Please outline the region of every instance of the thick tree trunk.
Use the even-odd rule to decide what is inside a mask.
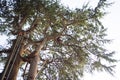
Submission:
[[[41,42],[39,43],[35,50],[31,55],[33,55],[35,56],[31,58],[30,63],[29,73],[27,79],[28,80],[35,80],[35,79],[37,75],[38,65],[39,60],[40,62],[39,53],[43,47],[45,43],[47,40],[47,38],[46,38]]]
[[[37,72],[38,68],[37,66],[40,59],[39,60],[39,55],[38,53],[35,57],[31,58],[30,63],[30,67],[28,76],[27,80],[35,80],[36,76],[37,76]]]
[[[19,69],[20,66],[23,61],[22,60],[19,55],[18,55],[16,60],[10,73],[10,74],[7,74],[8,78],[9,76],[8,80],[17,80],[17,76]],[[7,72],[8,73],[9,73],[9,71],[11,67],[11,66],[10,64]]]
[[[2,74],[2,80],[16,80],[19,69],[20,66],[23,61],[22,60],[19,54],[22,54],[22,50],[23,44],[22,46],[23,38],[21,37],[17,37],[18,41],[14,41],[16,42],[12,44],[14,45],[10,48],[13,49],[13,53],[12,51],[11,54],[9,56],[6,64]]]
[[[5,72],[6,66],[5,67],[2,73],[2,76],[1,77],[2,79],[0,79],[0,80],[17,80],[17,74],[18,74],[19,68],[21,64],[23,62],[19,55],[17,55],[17,59],[15,60],[15,63],[14,63],[13,67],[12,67],[12,63],[13,63],[14,57],[10,63],[10,65],[8,66],[8,69],[7,69],[6,73],[3,78],[3,74]],[[7,63],[6,63],[7,66]],[[9,60],[9,59],[8,60]],[[11,68],[12,68],[12,69]],[[11,70],[10,70],[11,69]]]

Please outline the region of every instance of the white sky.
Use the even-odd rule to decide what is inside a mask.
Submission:
[[[105,25],[108,29],[107,34],[108,34],[108,38],[113,39],[113,42],[111,44],[107,45],[107,47],[110,51],[114,51],[112,50],[116,51],[116,53],[115,58],[120,60],[120,45],[119,47],[120,43],[120,22],[119,18],[120,20],[120,14],[119,16],[120,12],[120,9],[119,11],[120,7],[120,0],[108,0],[114,2],[115,2],[111,7],[106,10],[111,13],[109,13],[109,14],[104,17],[103,21],[104,27]],[[105,72],[101,73],[103,72],[96,72],[92,74],[86,73],[84,78],[81,80],[120,80],[120,75],[119,77],[120,73],[120,62],[118,62],[116,68],[115,67],[116,74],[115,72],[114,76],[112,76],[109,74]],[[85,2],[89,1],[92,5],[96,5],[94,4],[99,0],[61,0],[64,4],[71,7],[72,8],[76,7],[80,7],[82,3],[83,4]],[[2,43],[7,44],[3,42],[6,40],[5,39],[0,39],[0,44]]]
[[[111,51],[113,51],[113,49],[116,53],[114,57],[119,60],[120,60],[120,22],[119,18],[120,20],[120,14],[119,16],[120,12],[120,9],[119,11],[120,7],[120,0],[109,0],[107,1],[116,2],[105,11],[109,12],[109,14],[105,16],[103,20],[101,21],[103,21],[103,25],[108,28],[107,35],[108,33],[108,38],[113,40],[113,42],[111,44],[107,45],[107,49]],[[81,80],[120,80],[120,75],[119,77],[120,73],[120,62],[118,62],[116,68],[115,67],[116,74],[115,72],[114,76],[112,76],[109,74],[105,72],[96,72],[92,74],[86,73],[83,79]],[[96,5],[96,2],[99,0],[60,0],[62,1],[64,5],[69,6],[72,8],[76,7],[80,7],[81,5],[82,4],[88,1],[90,2],[92,6]]]

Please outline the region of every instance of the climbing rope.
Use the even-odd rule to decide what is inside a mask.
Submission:
[[[6,76],[6,80],[8,80],[9,77],[12,70],[14,64],[17,56],[19,52],[19,50],[21,47],[20,43],[21,44],[23,40],[23,36],[20,32],[19,35],[18,34],[17,39],[14,47],[9,59],[5,69],[2,76],[1,80],[4,80]],[[8,73],[6,73],[8,70],[8,68],[12,60],[13,58],[13,62],[10,68]],[[5,75],[8,74],[7,76]]]

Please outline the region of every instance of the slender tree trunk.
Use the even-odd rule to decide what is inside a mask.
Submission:
[[[37,76],[37,72],[38,68],[37,66],[40,59],[39,60],[39,55],[38,53],[35,57],[31,58],[30,63],[30,67],[28,76],[27,80],[35,80],[36,76]]]

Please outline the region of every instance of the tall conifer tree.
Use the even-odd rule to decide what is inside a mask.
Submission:
[[[111,41],[105,38],[106,34],[106,29],[102,24],[100,20],[106,14],[103,9],[109,5],[111,5],[105,0],[99,0],[99,1],[96,7],[89,7],[89,4],[85,5],[84,4],[82,8],[78,9],[77,7],[74,11],[65,6],[61,5],[59,0],[0,0],[0,33],[5,35],[9,37],[14,37],[14,40],[13,38],[8,40],[10,47],[4,48],[1,47],[0,56],[1,56],[0,60],[4,63],[3,60],[7,60],[5,62],[5,66],[3,71],[1,74],[2,78],[0,79],[16,80],[19,69],[21,69],[23,79],[32,80],[38,79],[39,80],[79,80],[80,76],[82,76],[85,70],[91,72],[95,70],[101,70],[101,71],[105,70],[111,73],[112,73],[113,69],[114,66],[112,65],[103,64],[102,61],[105,60],[108,62],[115,62],[116,60],[112,58],[114,52],[109,53],[104,47],[104,44],[109,42]],[[4,58],[3,55],[7,55]]]

